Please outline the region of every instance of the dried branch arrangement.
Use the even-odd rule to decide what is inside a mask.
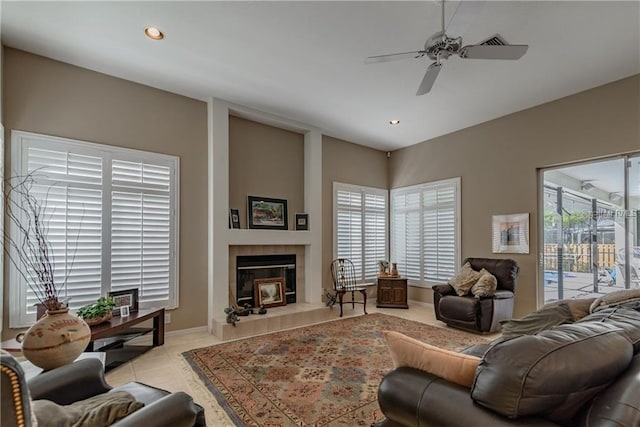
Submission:
[[[41,200],[33,194],[32,189],[35,183],[34,174],[30,173],[24,176],[16,176],[5,179],[5,211],[10,223],[17,231],[12,235],[5,227],[4,232],[5,245],[4,249],[9,259],[34,294],[47,310],[58,310],[65,307],[59,297],[60,287],[55,282],[55,261],[52,247],[47,238],[48,228],[46,214],[46,200]]]

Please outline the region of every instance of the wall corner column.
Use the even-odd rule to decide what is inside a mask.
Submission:
[[[309,223],[310,243],[306,246],[305,255],[305,298],[307,303],[321,303],[322,289],[322,171],[322,134],[320,129],[310,129],[304,135],[304,200],[305,210],[309,215]]]

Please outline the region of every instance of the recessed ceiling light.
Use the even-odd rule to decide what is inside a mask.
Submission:
[[[145,35],[151,39],[156,40],[161,40],[164,38],[164,34],[157,28],[152,26],[147,26],[144,30]]]
[[[389,123],[391,125],[396,125],[400,124],[400,120],[390,120]]]

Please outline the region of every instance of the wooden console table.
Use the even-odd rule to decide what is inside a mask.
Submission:
[[[378,279],[377,296],[377,307],[382,308],[403,308],[408,309],[407,292],[407,279],[398,277],[393,278],[391,277],[386,278],[380,277]]]
[[[91,327],[91,341],[85,351],[102,351],[106,352],[105,370],[107,371],[154,347],[164,345],[164,322],[165,308],[154,309],[142,309],[125,317],[114,317],[108,321]],[[152,331],[152,346],[134,345],[124,346],[131,339],[144,335]],[[133,328],[136,324],[153,319],[153,328]]]

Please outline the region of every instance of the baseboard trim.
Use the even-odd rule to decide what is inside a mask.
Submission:
[[[192,328],[182,329],[170,331],[165,331],[165,336],[183,335],[200,332],[208,332],[208,329],[206,325],[202,326]]]

